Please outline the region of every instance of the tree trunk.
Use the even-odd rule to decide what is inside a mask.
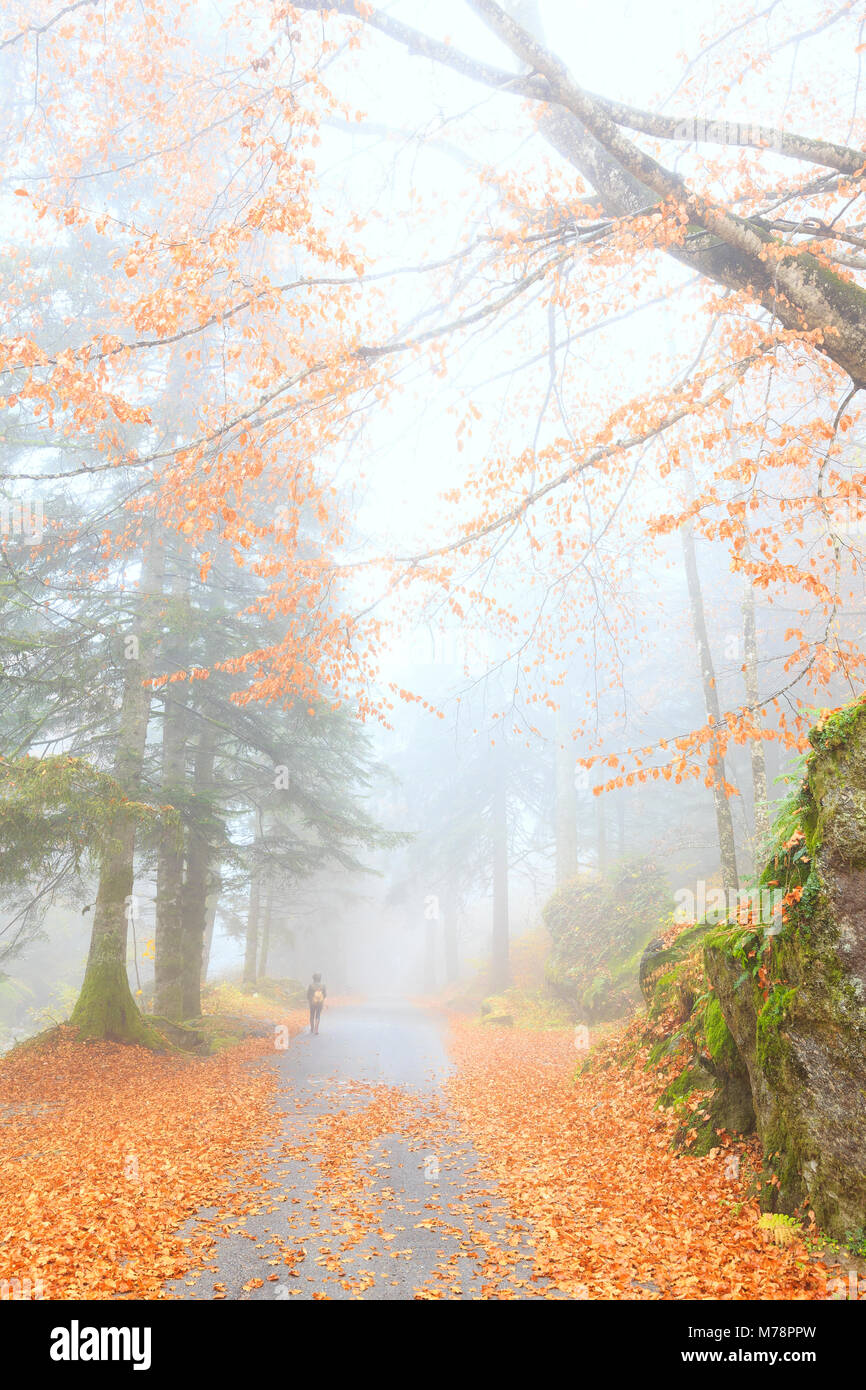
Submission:
[[[607,826],[606,805],[602,794],[596,798],[596,820],[598,871],[602,875],[608,867]]]
[[[258,868],[254,868],[251,875],[247,925],[245,945],[245,954],[243,978],[244,983],[254,984],[257,977],[258,933],[259,927],[260,899],[260,876]]]
[[[200,982],[203,987],[206,982],[212,945],[215,921],[219,898],[219,892],[216,888],[207,894],[206,905],[205,930],[203,944]]]
[[[753,853],[755,870],[763,867],[759,862],[762,854],[767,850],[770,831],[768,781],[764,742],[753,738],[750,742],[750,752],[753,798]],[[752,708],[755,721],[759,720],[758,652],[755,587],[747,570],[743,577],[742,611],[744,652],[743,671],[748,706]],[[727,422],[730,439],[730,455],[733,464],[739,463],[740,454],[731,405],[728,412]],[[743,560],[746,565],[751,564],[752,554],[748,523],[748,511],[743,512]]]
[[[273,882],[269,878],[264,897],[262,916],[260,953],[257,968],[257,979],[266,979],[270,937],[270,933],[273,899]]]
[[[201,984],[203,980],[204,942],[208,923],[209,878],[212,850],[208,832],[208,797],[213,785],[213,776],[216,748],[216,729],[209,721],[202,725],[196,752],[193,776],[194,806],[189,828],[187,870],[183,896],[182,941],[182,1018],[195,1018],[201,1016]],[[213,928],[213,914],[210,919],[210,932]],[[212,894],[214,915],[216,898]]]
[[[449,899],[445,904],[443,920],[443,943],[446,983],[451,984],[456,982],[459,977],[459,960],[457,923],[456,912]]]
[[[491,985],[495,993],[507,988],[509,980],[508,832],[505,746],[497,744],[492,808],[493,868],[493,923]]]
[[[189,728],[189,686],[185,681],[163,685],[162,770],[161,794],[163,803],[184,807],[180,832],[168,831],[162,834],[158,848],[154,981],[154,1012],[176,1023],[189,1016],[184,1010],[184,945],[183,941],[185,897],[184,873],[187,777],[186,757]],[[172,554],[168,632],[164,648],[164,675],[184,667],[190,603],[190,555],[182,548]],[[176,345],[171,349],[164,390],[172,403],[172,417],[177,428],[190,424],[189,402],[182,391],[183,371],[183,351]]]
[[[696,559],[693,526],[689,520],[680,529],[694,634],[697,648],[707,717],[717,729],[721,728],[721,715],[714,669],[708,636],[702,592]],[[713,797],[719,845],[723,887],[726,893],[736,895],[739,887],[737,869],[734,831],[730,803],[722,785],[725,778],[724,755],[718,749],[710,765]]]
[[[554,818],[556,862],[556,885],[560,886],[577,874],[577,795],[574,776],[575,766],[574,747],[565,710],[560,707],[556,716],[555,753],[555,799]]]
[[[162,832],[158,849],[154,981],[154,1012],[176,1023],[187,1017],[183,1005],[184,840],[182,827],[172,827]],[[161,796],[163,803],[181,807],[186,793],[186,753],[188,718],[186,685],[175,683],[164,687]],[[182,666],[183,656],[176,632],[165,650],[168,667]],[[186,578],[181,574],[175,574],[170,591],[175,604],[183,600],[187,591]],[[173,611],[172,620],[176,621],[177,614]]]
[[[128,923],[134,883],[135,823],[121,811],[107,835],[101,861],[89,953],[83,983],[70,1020],[80,1036],[158,1046],[163,1041],[141,1014],[130,991],[126,964]],[[150,676],[161,603],[162,553],[151,540],[145,549],[139,605],[139,630],[134,639],[137,644],[127,656],[113,775],[134,801],[139,795],[151,701],[151,691],[142,683]]]
[[[750,746],[753,798],[755,868],[763,867],[758,863],[761,853],[766,850],[770,831],[768,782],[764,743],[757,739],[751,739]],[[756,722],[759,717],[758,651],[755,592],[750,575],[746,574],[744,578],[744,587],[742,604],[744,643],[744,674],[747,702],[753,709]],[[749,562],[751,554],[748,532],[744,529],[744,558]]]

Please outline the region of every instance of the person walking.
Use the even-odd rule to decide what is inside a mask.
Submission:
[[[318,1034],[321,1015],[326,993],[326,989],[322,981],[321,974],[315,973],[307,990],[307,996],[310,1013],[310,1034]]]

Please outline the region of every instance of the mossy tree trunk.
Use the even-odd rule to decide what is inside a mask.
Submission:
[[[184,844],[182,827],[172,826],[162,832],[158,849],[154,981],[154,1012],[179,1023],[184,1016],[182,1006],[182,904],[184,880]],[[186,738],[184,711],[167,700],[163,728],[163,777],[161,793],[165,804],[178,804],[178,792],[182,790],[186,759]]]
[[[89,954],[83,983],[70,1021],[78,1030],[79,1037],[135,1043],[154,1044],[158,1041],[156,1033],[140,1012],[129,987],[126,962],[128,915],[133,886],[134,824],[130,822],[118,827],[110,847],[103,856]]]
[[[158,849],[155,954],[154,1009],[157,1014],[176,1022],[183,1020],[183,939],[184,845],[183,829],[172,826],[162,832]],[[186,683],[173,682],[163,687],[162,766],[161,796],[163,803],[181,807],[186,793],[186,763],[188,727],[188,700]],[[171,639],[166,645],[164,660],[169,668],[181,668],[183,660],[184,619],[188,612],[188,577],[178,559],[171,586]]]
[[[153,1027],[142,1017],[129,987],[126,962],[128,927],[134,883],[135,823],[120,806],[102,856],[89,953],[81,990],[70,1020],[82,1037],[157,1044],[160,1040]],[[145,554],[138,611],[140,631],[125,638],[125,674],[113,774],[132,800],[139,795],[152,692],[142,684],[149,677],[161,601],[162,555],[151,539]]]

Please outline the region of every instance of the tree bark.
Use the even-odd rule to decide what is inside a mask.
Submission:
[[[257,971],[257,979],[264,979],[267,975],[267,967],[270,939],[270,932],[273,901],[273,881],[269,877],[264,896],[261,918],[261,941]]]
[[[742,604],[744,643],[744,678],[748,706],[753,708],[755,720],[759,719],[758,649],[755,592],[751,577],[747,574],[744,578],[744,587]],[[756,868],[760,867],[757,861],[766,848],[770,830],[768,782],[764,742],[759,739],[751,739],[750,746],[753,798],[754,840]],[[749,533],[745,532],[744,558],[750,559]]]
[[[698,656],[707,718],[717,729],[721,729],[721,714],[714,667],[709,642],[702,591],[696,558],[693,527],[688,520],[681,528],[681,536],[692,621]],[[725,759],[718,746],[709,770],[712,776],[712,790],[719,845],[723,887],[726,893],[736,894],[739,888],[733,822],[729,800],[722,785],[725,778]]]
[[[154,1012],[172,1021],[180,1021],[186,1016],[183,1004],[183,946],[184,844],[183,829],[171,827],[162,833],[158,849],[154,982]],[[186,790],[186,757],[188,718],[186,684],[174,683],[164,687],[162,742],[162,773],[161,792],[163,803],[183,807]],[[178,571],[171,582],[172,624],[176,624],[188,590],[186,576]],[[179,667],[184,663],[180,636],[175,630],[166,648],[166,660],[169,667]]]
[[[538,125],[550,142],[592,183],[609,213],[619,216],[672,199],[705,235],[691,239],[688,247],[669,247],[671,256],[713,280],[735,290],[748,289],[773,316],[794,332],[821,332],[819,349],[846,371],[856,386],[866,386],[866,292],[797,247],[786,253],[785,243],[756,219],[741,219],[713,201],[691,193],[680,176],[660,164],[624,135],[609,111],[611,105],[580,88],[559,60],[544,47],[543,40],[510,16],[493,0],[469,0],[470,7],[533,73],[545,77],[548,108]],[[863,165],[859,151],[850,151],[853,173]],[[766,255],[770,245],[779,255]],[[523,16],[533,23],[530,10]]]

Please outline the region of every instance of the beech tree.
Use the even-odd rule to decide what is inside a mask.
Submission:
[[[647,494],[654,478],[683,478],[681,506],[644,517],[649,537],[680,529],[688,545],[690,527],[727,542],[730,567],[765,594],[799,589],[823,614],[824,624],[789,630],[792,674],[758,699],[753,683],[739,708],[720,710],[700,635],[708,717],[705,726],[678,739],[673,760],[663,747],[627,751],[623,761],[636,777],[693,775],[699,759],[715,792],[726,879],[737,883],[728,813],[719,797],[728,792],[723,759],[732,740],[761,739],[771,711],[775,733],[793,747],[803,738],[800,712],[789,723],[779,701],[800,679],[818,690],[859,671],[863,654],[838,632],[839,592],[847,568],[837,544],[840,512],[858,508],[863,483],[838,465],[866,377],[862,236],[856,213],[866,162],[863,150],[833,136],[841,118],[832,94],[820,83],[808,119],[827,128],[813,135],[729,117],[730,92],[765,61],[760,47],[743,57],[743,30],[755,39],[756,17],[725,25],[725,16],[678,86],[683,102],[701,75],[724,110],[679,109],[675,115],[630,106],[586,89],[545,43],[536,4],[467,0],[467,10],[482,20],[494,40],[482,59],[369,5],[304,1],[296,8],[317,14],[326,34],[359,33],[363,50],[417,65],[427,61],[515,104],[578,179],[554,175],[536,185],[499,179],[514,215],[503,261],[515,283],[499,305],[478,286],[487,318],[513,314],[515,302],[542,280],[557,311],[580,324],[579,335],[605,329],[605,315],[590,319],[584,278],[567,277],[566,269],[582,264],[600,291],[615,272],[639,288],[645,272],[629,274],[644,252],[660,253],[699,277],[709,328],[696,360],[673,386],[598,412],[599,427],[578,439],[565,418],[563,436],[542,453],[533,447],[508,463],[487,461],[472,485],[488,508],[483,522],[465,527],[459,544],[414,560],[432,563],[445,554],[490,555],[491,538],[528,533],[527,550],[558,543],[571,559],[575,488],[592,474],[596,499],[623,492],[636,449],[652,445],[642,464]],[[766,53],[801,43],[834,25],[836,41],[856,49],[860,33],[852,10],[829,8],[812,32],[788,32],[781,12],[767,17]],[[780,505],[769,522],[775,540],[753,548],[745,520],[765,489],[768,469],[795,486],[799,506]],[[800,565],[794,556],[805,513],[823,518],[823,561]],[[770,402],[787,399],[802,407],[796,426],[774,430]],[[678,294],[686,282],[676,277],[662,293]],[[725,190],[733,173],[740,179],[734,198]],[[737,438],[738,461],[730,461],[728,440]],[[518,491],[519,501],[503,508],[501,498]]]
[[[782,6],[756,16],[719,12],[712,35],[681,73],[675,100],[639,108],[587,89],[547,43],[535,5],[466,0],[466,13],[485,25],[490,44],[480,56],[401,20],[368,4],[305,2],[232,16],[206,30],[193,8],[174,14],[155,0],[114,0],[98,15],[86,0],[54,11],[47,3],[8,12],[2,40],[6,231],[0,255],[8,313],[0,347],[0,377],[7,422],[45,447],[16,454],[5,479],[12,492],[111,475],[118,500],[100,535],[102,563],[160,564],[144,535],[180,536],[202,585],[221,551],[263,583],[259,610],[273,620],[270,640],[231,659],[240,704],[324,700],[386,722],[396,700],[419,695],[378,682],[378,662],[389,624],[430,604],[500,632],[512,681],[502,705],[521,704],[532,735],[559,701],[562,670],[581,671],[572,731],[599,789],[703,777],[714,799],[726,880],[736,882],[727,770],[738,744],[776,738],[787,751],[803,747],[807,701],[832,698],[862,677],[864,654],[845,599],[862,561],[842,522],[863,520],[864,477],[855,440],[866,371],[862,120],[856,108],[856,51],[862,42],[854,7],[822,5],[814,27],[801,32]],[[614,747],[598,738],[596,711],[603,691],[627,690],[628,650],[639,654],[659,572],[689,534],[712,545],[716,562],[763,600],[791,608],[780,671],[756,685],[757,639],[745,617],[745,682],[723,703],[696,623],[706,717],[636,746]],[[507,390],[511,434],[501,428],[502,396],[485,383],[462,399],[454,452],[474,441],[444,515],[421,546],[359,542],[351,518],[365,485],[357,442],[363,424],[420,380],[433,382],[481,342],[501,359],[520,353]],[[473,170],[467,195],[431,189],[438,216],[395,204],[385,212],[421,253],[398,265],[358,212],[333,197],[324,152],[352,128],[365,141],[355,73],[398,69],[445,74],[445,116],[424,139]],[[134,800],[146,744],[148,663],[153,607],[142,593],[140,665],[126,668],[114,778]],[[607,372],[602,392],[569,349],[590,338],[612,363],[616,344],[662,307],[676,316],[677,338],[635,372]],[[775,54],[810,52],[827,32],[850,61],[845,83],[818,52],[807,83],[791,82],[786,119],[766,124],[740,119],[738,94],[784,88]],[[110,946],[116,981],[132,850],[128,824],[106,857],[88,994]],[[522,152],[494,168],[480,164],[471,108],[481,94]],[[168,383],[191,407],[169,430],[158,405]],[[74,309],[57,289],[58,261],[89,291]],[[164,842],[164,902],[178,902]],[[166,787],[175,780],[169,715]],[[754,762],[755,805],[765,800]]]

